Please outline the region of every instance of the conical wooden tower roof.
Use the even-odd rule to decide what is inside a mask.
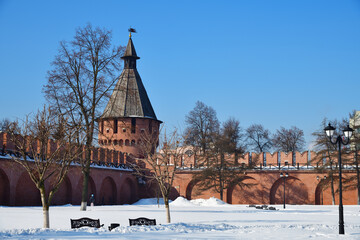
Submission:
[[[125,53],[122,59],[124,59],[124,68],[115,87],[108,103],[101,118],[109,118],[132,117],[150,118],[156,120],[157,118],[151,104],[144,86],[142,82],[141,78],[136,68],[136,60],[140,58],[137,56],[133,42],[130,36]]]

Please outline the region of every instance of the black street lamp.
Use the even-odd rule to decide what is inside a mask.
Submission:
[[[283,194],[283,207],[285,210],[286,206],[286,202],[285,187],[285,182],[287,177],[289,176],[288,173],[282,174],[284,173],[280,173],[280,178],[283,178],[284,183],[283,184],[284,190],[283,188],[284,193]]]
[[[353,132],[353,129],[349,127],[349,124],[343,131],[343,135],[345,136],[337,136],[335,142],[333,142],[332,138],[334,134],[335,128],[330,125],[330,122],[329,124],[324,130],[331,143],[334,145],[338,144],[338,154],[339,174],[339,234],[345,234],[344,227],[343,204],[342,201],[342,174],[341,153],[341,144],[346,145],[349,143]]]

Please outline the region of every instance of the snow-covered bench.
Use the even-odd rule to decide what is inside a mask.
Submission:
[[[88,218],[84,217],[86,218],[74,219],[70,219],[71,221],[71,228],[75,228],[88,227],[100,228],[100,227],[104,226],[104,224],[100,225],[100,220],[98,219],[92,219]]]
[[[129,222],[130,226],[139,225],[137,226],[150,225],[156,225],[156,221],[155,219],[151,219],[140,217],[142,218],[133,219],[129,219]]]

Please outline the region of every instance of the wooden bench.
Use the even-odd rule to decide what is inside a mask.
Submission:
[[[104,224],[100,225],[100,221],[99,219],[81,218],[79,219],[70,219],[71,221],[71,228],[75,228],[88,227],[100,228],[100,227],[104,226]]]
[[[146,225],[147,226],[152,225],[156,225],[156,221],[155,219],[151,219],[140,217],[141,218],[133,219],[129,219],[129,222],[130,226],[135,226],[133,225],[142,226]]]

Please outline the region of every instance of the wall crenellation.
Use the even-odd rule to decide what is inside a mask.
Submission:
[[[128,154],[123,152],[110,149],[97,147],[93,147],[92,151],[91,152],[91,161],[94,162],[102,162],[109,163],[122,164],[126,163],[126,159],[128,156]],[[0,152],[4,151],[4,153],[7,151],[11,151],[15,152],[16,150],[15,144],[12,142],[8,133],[1,132],[0,135]],[[56,144],[53,140],[49,140],[48,152],[53,152],[56,148]],[[81,158],[85,159],[85,151],[83,151],[81,155]],[[83,150],[85,150],[85,147],[83,147]]]
[[[225,160],[230,161],[240,166],[249,167],[259,167],[292,166],[314,166],[321,167],[329,160],[324,157],[319,155],[313,151],[305,151],[303,152],[266,152],[262,153],[248,152],[236,156],[235,154],[225,154]],[[91,153],[91,158],[92,162],[99,162],[119,164],[125,164],[131,162],[131,154],[121,151],[108,148],[94,147]],[[184,155],[181,167],[190,168],[197,168],[201,162],[199,156],[193,153],[188,155],[187,151]],[[15,151],[15,145],[11,141],[8,133],[0,133],[0,151]],[[49,143],[48,151],[53,151],[56,147],[56,142],[50,140]],[[344,156],[344,158],[351,159],[351,156]],[[334,158],[334,163],[336,164],[338,158]],[[84,158],[86,154],[82,153],[82,158]]]

